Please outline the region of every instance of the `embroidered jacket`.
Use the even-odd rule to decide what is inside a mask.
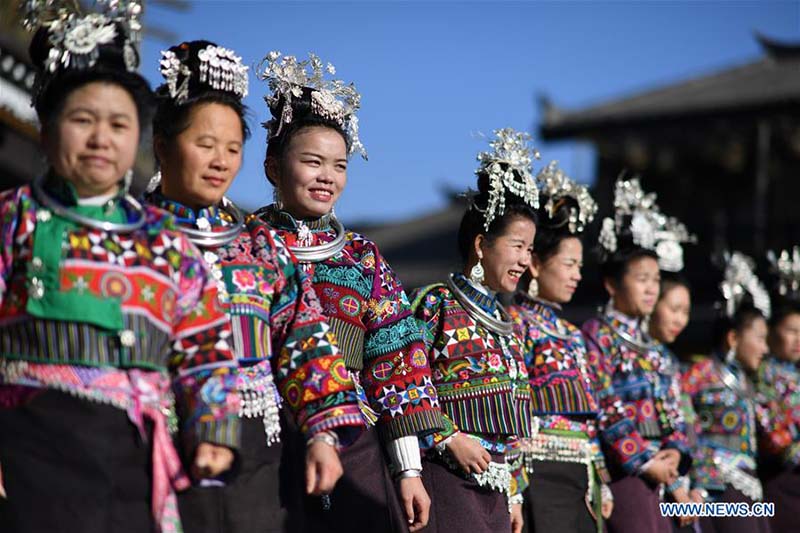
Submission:
[[[173,218],[155,207],[144,207],[145,225],[131,233],[115,233],[80,225],[41,205],[27,185],[1,194],[0,199],[0,360],[88,367],[170,371],[188,448],[201,440],[237,448],[239,439],[237,410],[239,405],[235,390],[235,361],[229,345],[231,326],[218,302],[216,286],[197,249],[177,230]],[[134,217],[117,197],[104,206],[78,206],[71,186],[51,176],[45,186],[52,196],[82,216],[119,223]],[[6,383],[12,376],[3,376]]]
[[[769,411],[769,433],[773,436],[766,441],[762,451],[769,455],[770,462],[778,462],[788,469],[800,465],[800,370],[796,364],[788,361],[781,361],[773,357],[767,357],[761,364],[756,378],[757,398],[760,405]]]
[[[520,345],[515,335],[504,336],[490,331],[471,316],[446,285],[436,284],[413,292],[413,309],[423,328],[423,334],[436,388],[441,402],[445,427],[433,436],[433,443],[438,445],[457,432],[473,435],[490,451],[504,453],[513,457],[519,453],[519,439],[530,437],[531,401],[528,375]],[[482,293],[461,274],[454,274],[453,280],[465,295],[489,315],[496,316],[500,306],[494,296]],[[513,480],[511,494],[521,493],[528,484],[523,465],[521,461],[512,472]]]
[[[321,262],[301,264],[312,280],[316,293],[337,340],[346,365],[357,379],[366,397],[364,409],[367,415],[376,413],[377,426],[384,438],[390,439],[433,432],[441,428],[441,413],[418,325],[411,313],[407,297],[399,281],[373,242],[354,232],[346,231],[344,247],[339,253]],[[256,213],[274,228],[288,246],[314,246],[334,241],[337,235],[329,215],[313,220],[297,221],[289,214],[269,206]]]
[[[583,326],[584,338],[587,344],[589,365],[595,369],[598,399],[603,412],[600,420],[601,438],[605,446],[606,456],[619,472],[628,475],[638,474],[642,466],[660,449],[673,448],[682,454],[678,473],[685,474],[691,465],[683,418],[680,411],[676,391],[662,373],[666,364],[658,348],[641,329],[638,321],[619,312],[613,311],[600,317],[588,320]]]
[[[276,438],[279,431],[278,407],[281,396],[287,401],[302,431],[308,438],[321,431],[351,426],[364,427],[353,384],[337,347],[334,335],[324,318],[311,282],[276,233],[254,215],[246,216],[244,230],[231,243],[214,247],[203,247],[204,257],[218,281],[223,308],[230,317],[233,331],[233,350],[239,362],[238,385],[243,405],[243,414],[250,416],[264,416],[267,435]],[[220,232],[232,223],[223,211],[213,206],[195,211],[177,202],[167,199],[158,190],[148,198],[152,203],[172,213],[182,225],[195,226],[199,224]],[[276,383],[281,395],[276,397]]]
[[[601,413],[595,393],[594,374],[588,369],[586,348],[582,333],[574,325],[559,317],[560,306],[540,300],[533,300],[518,292],[514,297],[514,304],[509,307],[509,313],[514,321],[515,332],[522,343],[532,397],[532,412],[541,432],[557,436],[576,432],[589,440],[593,463],[601,481],[606,482],[610,480],[605,469],[605,461],[598,438],[597,423]]]
[[[756,466],[756,456],[759,437],[769,439],[769,411],[755,401],[755,391],[752,383],[737,362],[726,364],[714,355],[697,362],[682,376],[682,389],[690,396],[699,420],[698,444],[693,451],[695,459],[692,471],[693,484],[711,491],[724,491],[727,484],[732,484],[753,499],[760,499],[760,483],[751,475]]]

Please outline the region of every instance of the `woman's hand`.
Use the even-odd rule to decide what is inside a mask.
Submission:
[[[689,493],[685,488],[682,487],[677,489],[672,493],[672,497],[676,503],[690,503],[693,501]],[[697,516],[678,516],[678,523],[680,527],[685,527],[697,520]]]
[[[318,496],[330,493],[343,474],[343,468],[335,447],[322,440],[316,440],[309,444],[306,453],[306,493],[311,495]]]
[[[522,511],[522,504],[517,503],[512,505],[511,510],[511,525],[512,533],[521,533],[522,531],[524,521]]]
[[[643,473],[644,477],[657,484],[662,483],[666,485],[670,485],[676,481],[678,476],[677,468],[674,464],[671,458],[662,456],[663,457],[654,457],[649,466]]]
[[[204,442],[198,445],[192,467],[192,475],[195,480],[218,477],[217,476],[230,469],[233,463],[234,457],[233,451],[227,447]]]
[[[447,444],[447,449],[465,473],[482,473],[486,471],[491,460],[491,456],[488,451],[475,440],[457,432]]]
[[[413,533],[425,527],[428,524],[431,501],[424,487],[420,477],[401,478],[398,484],[400,498],[405,512],[410,533]]]

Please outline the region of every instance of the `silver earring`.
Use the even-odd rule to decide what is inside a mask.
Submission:
[[[148,194],[153,192],[157,189],[161,182],[162,177],[160,169],[150,179],[146,188],[145,191]]]
[[[123,184],[124,192],[127,193],[130,189],[131,185],[133,181],[134,173],[132,169],[129,169],[125,174],[123,178]]]
[[[537,298],[539,289],[538,282],[536,278],[531,278],[527,291],[527,295],[532,299]]]
[[[611,297],[610,297],[606,305],[605,306],[604,313],[607,315],[613,312],[614,310],[614,300],[613,296]]]
[[[475,284],[482,284],[484,280],[485,272],[483,267],[481,263],[481,259],[479,258],[477,263],[472,268],[470,271],[470,280]]]

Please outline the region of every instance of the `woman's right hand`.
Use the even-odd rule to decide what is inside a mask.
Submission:
[[[488,451],[475,440],[457,432],[447,444],[447,449],[465,473],[482,473],[486,471],[491,460],[491,456]]]
[[[657,484],[662,483],[666,485],[670,485],[676,481],[678,476],[677,469],[672,460],[665,458],[660,458],[656,457],[652,461],[647,469],[643,474],[644,477]]]

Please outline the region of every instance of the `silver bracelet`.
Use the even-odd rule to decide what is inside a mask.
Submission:
[[[339,442],[338,436],[334,433],[328,432],[320,432],[311,437],[307,442],[307,446],[310,446],[316,442],[322,442],[331,446],[338,450]]]
[[[395,475],[395,480],[399,481],[400,480],[408,478],[421,478],[421,471],[416,469],[407,469],[401,471]]]

